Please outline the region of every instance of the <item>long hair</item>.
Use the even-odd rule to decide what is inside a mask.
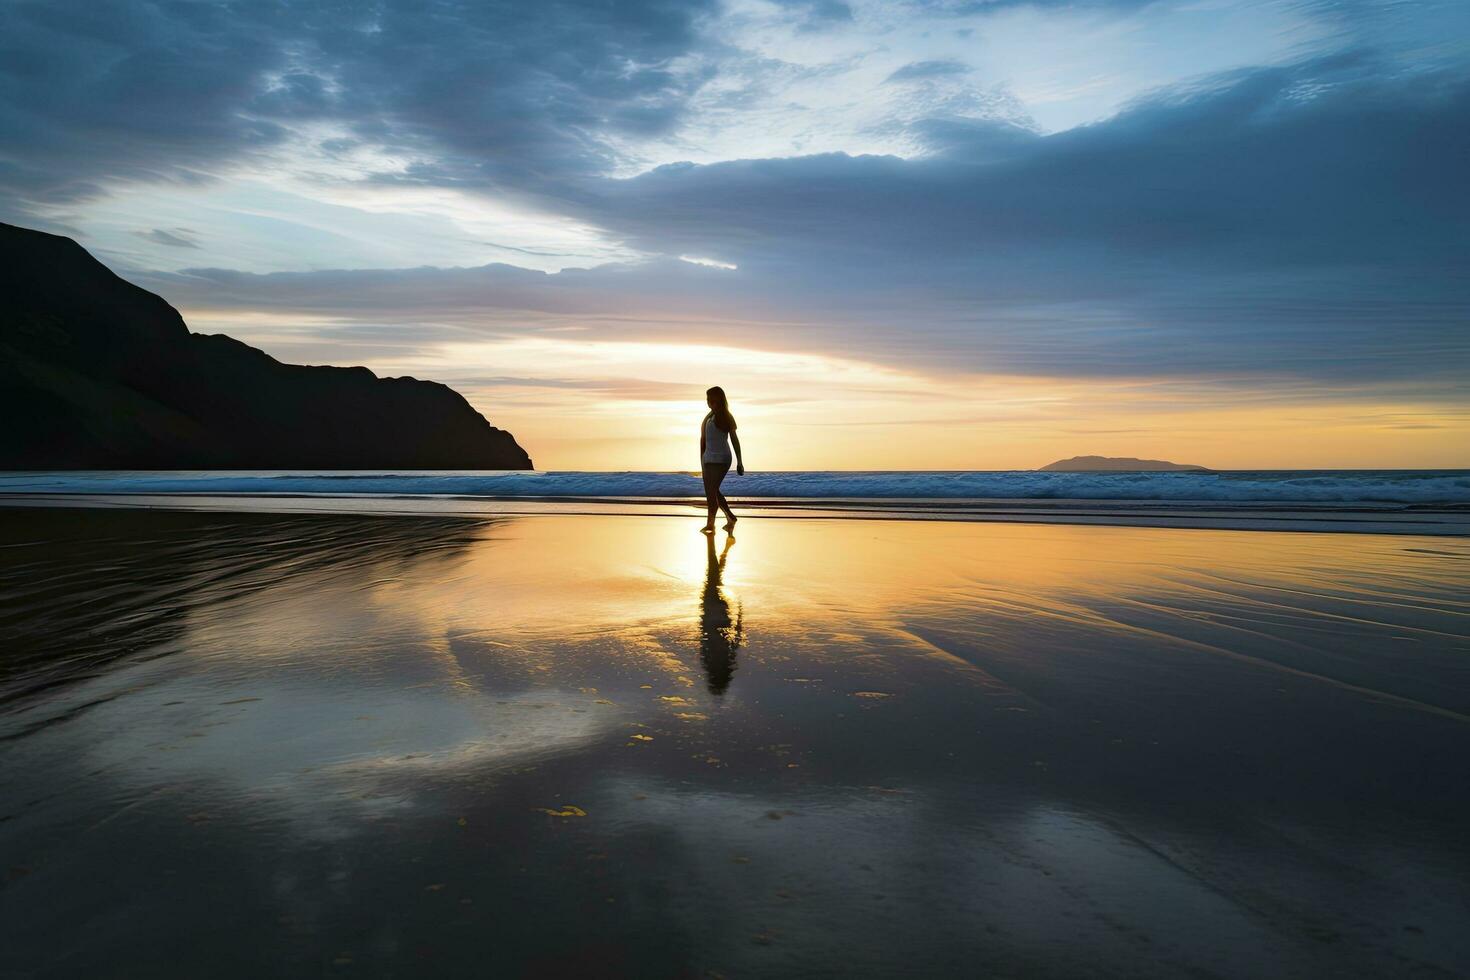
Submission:
[[[715,386],[707,390],[707,398],[710,403],[716,425],[723,431],[727,433],[735,431],[737,427],[736,421],[730,411],[726,394],[721,387]]]

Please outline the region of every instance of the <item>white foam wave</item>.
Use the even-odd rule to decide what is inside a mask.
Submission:
[[[731,498],[1008,500],[1023,499],[1135,500],[1222,502],[1419,503],[1470,503],[1470,471],[1274,471],[1206,473],[1089,473],[930,471],[839,472],[809,471],[755,473],[727,478],[725,490]],[[336,473],[223,471],[219,472],[106,472],[16,473],[0,475],[0,493],[326,494],[427,495],[487,497],[586,497],[673,498],[698,496],[703,492],[697,474],[667,472],[488,472]]]

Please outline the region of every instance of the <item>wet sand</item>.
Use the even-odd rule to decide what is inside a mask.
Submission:
[[[0,976],[1057,976],[1455,976],[1470,972],[1470,836],[1463,831],[1470,793],[1470,540],[1440,537],[816,519],[745,520],[734,543],[699,536],[695,521],[643,516],[417,517],[0,508]]]
[[[1408,534],[1422,536],[1470,536],[1470,506],[1462,504],[1343,503],[1045,499],[948,499],[730,498],[748,518],[803,518],[1011,523],[1343,533]],[[686,517],[693,512],[703,516],[704,498],[508,497],[419,494],[278,493],[245,495],[225,493],[32,493],[0,491],[0,507],[171,509],[224,512],[318,513],[428,516],[497,517],[560,514]]]

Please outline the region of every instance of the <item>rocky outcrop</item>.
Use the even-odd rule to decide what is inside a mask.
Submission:
[[[379,378],[366,368],[289,365],[228,336],[191,334],[178,312],[160,297],[119,278],[70,239],[0,223],[0,469],[531,469],[532,461],[510,434],[489,424],[461,395],[443,384],[409,378]]]

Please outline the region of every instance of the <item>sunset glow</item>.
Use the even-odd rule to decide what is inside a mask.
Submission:
[[[1215,467],[1462,467],[1470,465],[1470,303],[1463,166],[1470,85],[1463,45],[1470,9],[1452,0],[1401,3],[1276,0],[1038,3],[727,2],[577,7],[543,18],[535,6],[365,4],[354,13],[291,16],[222,4],[213,20],[148,3],[113,21],[105,4],[82,5],[65,19],[19,4],[4,14],[7,36],[36,58],[0,95],[18,135],[0,153],[0,219],[72,235],[113,269],[178,305],[196,332],[226,332],[290,362],[368,366],[381,375],[429,378],[455,386],[494,424],[513,431],[541,469],[689,469],[704,387],[728,389],[755,467],[1025,469],[1077,454],[1179,458]]]
[[[1080,453],[1174,459],[1220,468],[1427,468],[1460,466],[1470,462],[1470,410],[1429,401],[1371,400],[1355,390],[1301,392],[1286,384],[1247,390],[1224,382],[1144,377],[1092,381],[1077,378],[991,375],[918,368],[903,370],[846,356],[698,344],[534,338],[449,342],[385,355],[365,346],[345,358],[384,374],[430,378],[450,383],[491,419],[536,447],[538,468],[691,470],[705,386],[718,382],[730,392],[742,432],[754,450],[751,464],[766,469],[1029,469]],[[314,330],[334,326],[309,319],[299,325],[273,315],[217,315],[184,311],[192,324],[206,323],[295,361],[319,357]]]

